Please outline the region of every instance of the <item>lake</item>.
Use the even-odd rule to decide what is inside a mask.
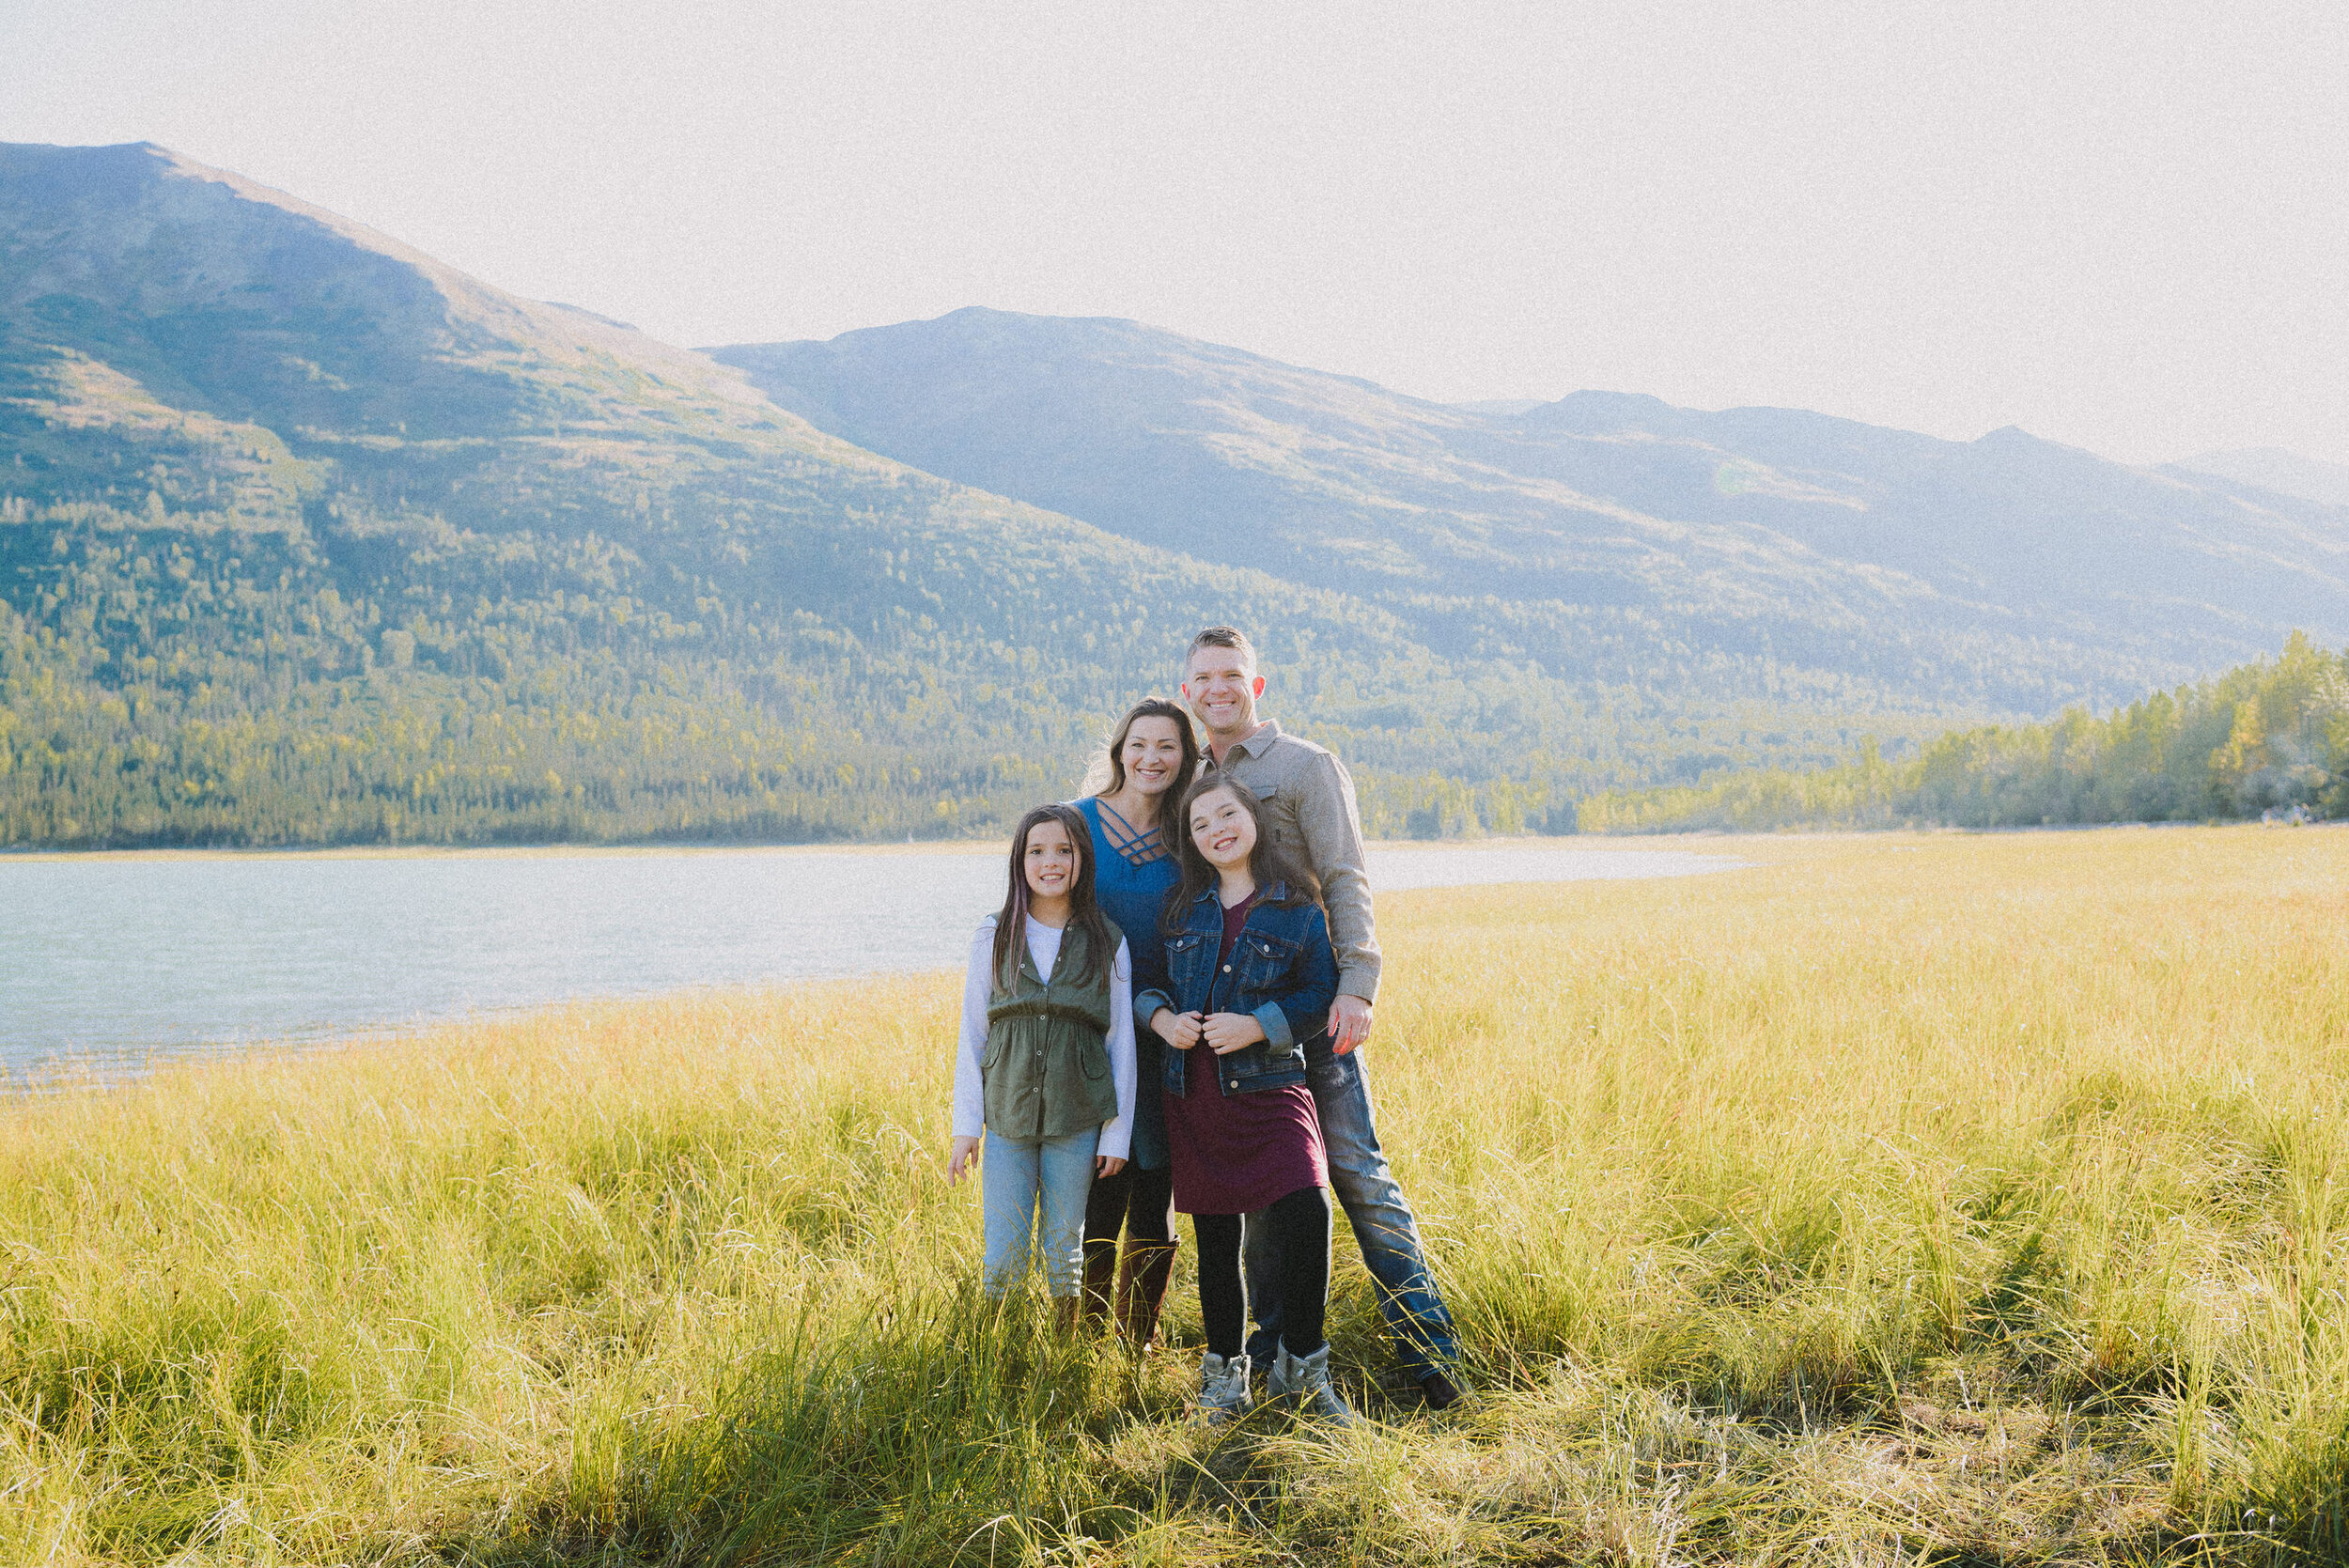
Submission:
[[[265,1041],[318,1041],[439,1018],[596,997],[958,966],[977,922],[1000,903],[1004,873],[1001,852],[924,849],[448,852],[444,854],[0,857],[0,1077],[14,1077],[58,1055],[117,1070],[157,1054]],[[1668,877],[1722,871],[1743,862],[1681,851],[1514,846],[1374,848],[1370,867],[1375,891],[1503,882]]]

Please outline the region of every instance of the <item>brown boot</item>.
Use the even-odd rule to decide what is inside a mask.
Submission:
[[[1119,1254],[1117,1241],[1087,1239],[1082,1247],[1082,1281],[1081,1290],[1082,1327],[1089,1337],[1099,1337],[1112,1307],[1112,1281],[1117,1272]]]
[[[1130,1350],[1138,1353],[1149,1350],[1156,1342],[1161,1310],[1178,1249],[1176,1244],[1128,1240],[1121,1255],[1117,1290],[1117,1313],[1120,1329]]]

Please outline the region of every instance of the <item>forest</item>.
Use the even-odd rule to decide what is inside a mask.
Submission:
[[[2279,656],[2145,697],[2103,718],[2076,707],[2046,723],[1970,727],[1949,733],[1893,762],[1872,741],[1847,765],[1817,770],[1759,769],[1725,773],[1696,784],[1599,792],[1579,802],[1577,826],[1587,832],[1753,831],[1788,828],[2007,827],[2233,819],[2279,814],[2296,820],[2349,815],[2349,650],[2328,652],[2295,633]]]

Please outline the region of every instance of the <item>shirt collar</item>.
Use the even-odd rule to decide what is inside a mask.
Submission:
[[[1259,728],[1247,737],[1233,744],[1229,751],[1244,753],[1253,759],[1261,755],[1263,749],[1281,737],[1283,733],[1277,720],[1264,720]]]

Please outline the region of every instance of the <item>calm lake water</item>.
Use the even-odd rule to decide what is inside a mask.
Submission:
[[[748,850],[490,853],[346,858],[300,856],[0,858],[0,1078],[69,1055],[101,1067],[132,1065],[150,1055],[253,1042],[319,1040],[454,1016],[580,998],[957,966],[978,921],[1001,901],[1003,863],[996,853]],[[1683,876],[1737,866],[1729,857],[1634,849],[1428,847],[1372,851],[1376,891],[1483,883]]]

